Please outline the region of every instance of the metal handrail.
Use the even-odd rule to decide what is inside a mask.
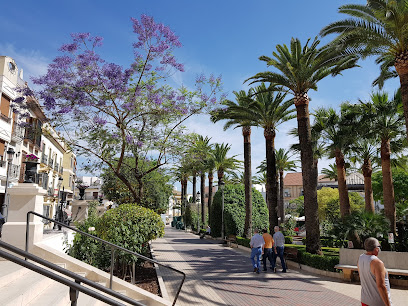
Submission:
[[[117,245],[82,231],[70,226],[66,225],[66,224],[47,217],[33,211],[27,212],[26,229],[26,237],[25,250],[28,254],[28,249],[29,233],[30,229],[29,226],[29,222],[30,214],[37,216],[52,222],[63,227],[65,227],[74,231],[81,234],[94,239],[98,241],[111,247],[111,258],[110,281],[110,289],[112,289],[113,275],[114,259],[114,255],[115,249],[118,249],[140,258],[163,267],[167,268],[176,272],[182,274],[183,278],[177,291],[172,305],[174,306],[178,297],[186,277],[185,273],[172,267],[162,264],[157,261]]]
[[[12,252],[29,259],[50,269],[74,279],[74,282],[57,274],[41,267],[38,265],[31,263],[5,251],[0,250],[0,256],[22,266],[45,276],[70,287],[70,293],[71,305],[76,305],[78,296],[76,291],[80,291],[88,295],[104,302],[110,305],[125,305],[93,290],[85,287],[81,285],[81,282],[132,305],[142,306],[143,304],[132,299],[111,289],[107,288],[84,277],[45,260],[32,254],[22,250],[0,240],[0,246]]]

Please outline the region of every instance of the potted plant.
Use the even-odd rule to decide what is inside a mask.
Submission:
[[[26,161],[24,162],[26,166],[25,169],[25,178],[24,183],[33,183],[36,181],[37,169],[38,161],[38,157],[34,154],[31,153],[31,154],[26,155]]]

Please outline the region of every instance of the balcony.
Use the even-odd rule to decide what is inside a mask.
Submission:
[[[52,187],[48,187],[47,194],[48,196],[53,197],[54,195],[54,189]]]
[[[51,168],[53,168],[53,159],[50,158],[48,161],[48,166]]]
[[[59,172],[62,176],[63,174],[63,169],[62,165],[59,169]]]
[[[19,143],[20,142],[21,142],[24,137],[24,128],[20,126],[16,123],[13,123],[12,133],[11,136],[11,140]]]
[[[48,186],[48,174],[46,173],[41,173],[39,174],[38,174],[36,183],[42,187],[42,188],[47,190]]]
[[[10,119],[7,115],[6,117],[5,115],[0,113],[0,118],[1,120],[6,122],[9,123],[11,122],[11,117]]]
[[[59,171],[59,164],[57,163],[55,163],[54,167],[54,171],[57,172]]]
[[[10,166],[9,178],[11,179],[15,179],[19,178],[20,174],[20,165],[12,164]]]
[[[43,153],[41,159],[41,164],[42,164],[46,166],[48,163],[48,157],[47,155]]]

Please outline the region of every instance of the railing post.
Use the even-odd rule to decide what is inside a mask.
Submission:
[[[28,252],[29,236],[29,224],[30,212],[27,213],[26,222],[26,236],[25,247],[25,251]],[[27,261],[27,257],[25,257],[26,262]]]
[[[70,296],[71,306],[77,306],[77,302],[79,294],[79,291],[77,289],[70,287],[69,294]],[[80,286],[80,281],[76,280],[75,279],[75,283],[79,284]]]
[[[113,279],[114,262],[114,252],[115,250],[113,246],[111,248],[111,259],[110,276],[110,283],[109,288],[112,289]]]

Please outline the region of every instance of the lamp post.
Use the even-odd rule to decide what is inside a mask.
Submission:
[[[219,184],[221,191],[221,210],[222,208],[221,215],[221,235],[223,239],[224,237],[224,189],[225,183],[221,180],[219,183]]]
[[[200,233],[200,223],[199,225],[200,219],[199,209],[200,199],[200,192],[198,191],[196,195],[197,211],[197,232]]]
[[[9,181],[9,177],[10,173],[11,165],[14,155],[15,152],[13,148],[9,147],[7,151],[7,159],[8,163],[7,166],[6,179],[5,192],[4,199],[2,207],[2,212],[4,219],[4,221],[7,221],[8,211],[8,197],[7,192]]]
[[[62,184],[63,178],[59,176],[57,185],[58,187],[58,193],[56,209],[55,216],[55,220],[60,222],[60,212],[58,208],[60,195],[60,188]],[[60,231],[61,227],[55,223],[53,228],[54,230],[59,229]]]

